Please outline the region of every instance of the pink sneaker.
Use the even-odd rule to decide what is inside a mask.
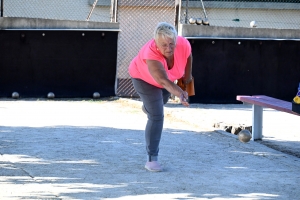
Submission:
[[[156,161],[152,161],[150,162],[146,162],[145,167],[147,170],[154,172],[159,172],[163,171],[163,169],[160,164]]]

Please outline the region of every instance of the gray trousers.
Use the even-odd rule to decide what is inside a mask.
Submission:
[[[159,88],[148,83],[140,79],[131,78],[136,91],[139,95],[143,103],[143,105],[147,113],[148,118],[145,130],[146,150],[148,154],[148,161],[157,161],[158,154],[159,150],[159,145],[161,137],[163,127],[164,119],[164,106],[168,101],[170,97],[170,93],[165,89]]]

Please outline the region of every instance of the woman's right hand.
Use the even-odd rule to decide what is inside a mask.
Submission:
[[[177,85],[173,82],[169,80],[166,72],[161,62],[154,60],[146,60],[148,67],[150,73],[157,83],[167,90],[167,91],[176,96],[179,97],[181,103],[185,106],[189,106],[189,103],[187,102],[188,98],[188,93],[185,91],[184,91]]]
[[[179,98],[181,103],[183,103],[181,104],[187,107],[189,106],[189,105],[188,101],[187,103],[188,97],[188,93],[186,91],[182,91],[182,93],[181,93]]]

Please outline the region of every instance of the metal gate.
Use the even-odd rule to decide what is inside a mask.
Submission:
[[[164,21],[169,23],[174,24],[175,17],[175,5],[174,0],[155,0],[151,1],[129,0],[120,0],[118,3],[117,20],[120,24],[121,31],[119,36],[118,47],[117,69],[116,88],[116,94],[119,96],[137,96],[132,85],[131,80],[128,73],[128,67],[131,61],[137,54],[140,48],[149,40],[153,38],[154,29],[158,22]]]

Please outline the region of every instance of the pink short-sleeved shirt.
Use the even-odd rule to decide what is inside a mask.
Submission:
[[[154,39],[151,40],[144,45],[141,49],[138,54],[131,62],[129,68],[129,73],[132,78],[136,78],[141,79],[148,83],[160,88],[163,87],[157,83],[149,72],[146,60],[155,60],[160,61],[163,65],[166,71],[169,80],[174,81],[180,78],[184,75],[185,67],[187,62],[187,58],[191,55],[191,47],[189,41],[183,37],[177,36],[176,46],[174,52],[174,63],[173,68],[169,70],[166,61],[164,57],[157,48]]]

